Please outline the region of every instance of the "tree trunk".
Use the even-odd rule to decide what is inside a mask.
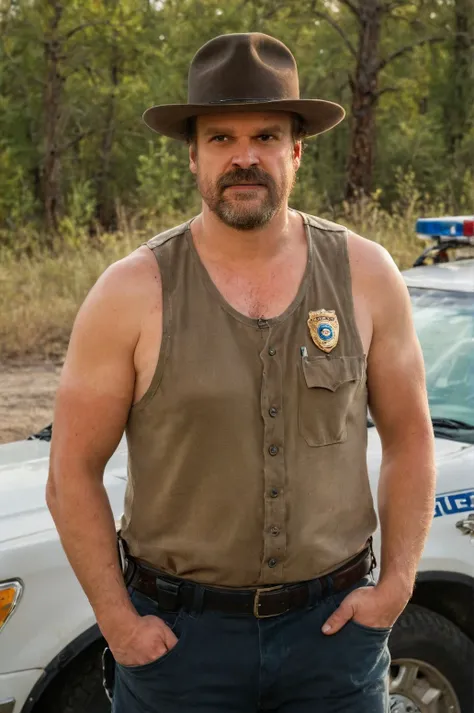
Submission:
[[[455,30],[456,34],[454,38],[450,84],[451,89],[449,98],[445,106],[445,114],[447,147],[453,158],[462,141],[465,134],[469,129],[470,120],[472,115],[472,105],[474,101],[474,92],[473,88],[474,80],[474,39],[473,0],[456,0],[454,10]]]
[[[382,19],[384,8],[377,0],[361,0],[359,18],[359,34],[355,74],[351,78],[352,99],[351,110],[351,135],[345,194],[346,200],[355,200],[363,194],[367,195],[371,192],[375,149],[375,110],[378,97],[377,92],[379,52]]]
[[[57,0],[52,0],[53,14],[50,26],[50,31],[44,42],[44,55],[47,69],[47,73],[44,94],[44,118],[45,122],[44,135],[44,156],[42,176],[42,194],[44,209],[45,226],[50,236],[58,231],[58,218],[61,201],[60,174],[60,161],[58,141],[59,125],[61,117],[61,102],[64,79],[61,75],[60,70],[61,42],[59,38],[58,28],[64,8]]]
[[[96,213],[100,224],[107,230],[114,230],[116,226],[116,219],[113,198],[110,191],[110,167],[115,129],[116,94],[119,81],[119,73],[118,50],[117,44],[114,43],[111,60],[110,73],[111,83],[113,88],[109,98],[106,111],[105,124],[102,142],[99,172],[97,180],[97,208]]]

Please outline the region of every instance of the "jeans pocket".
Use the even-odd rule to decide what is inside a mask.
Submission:
[[[169,659],[176,656],[182,647],[187,629],[186,625],[189,615],[182,609],[175,611],[170,611],[160,608],[158,604],[147,596],[140,593],[135,590],[131,595],[131,600],[135,608],[140,616],[155,616],[161,619],[171,630],[174,633],[178,640],[174,646],[156,659],[145,664],[135,665],[126,665],[117,663],[121,670],[137,673],[147,672],[153,670]]]
[[[383,637],[388,635],[391,633],[393,626],[387,627],[374,627],[365,625],[353,619],[349,619],[348,623],[354,626],[358,629],[370,634],[374,634]]]
[[[367,574],[347,589],[343,590],[332,595],[332,603],[335,611],[342,603],[345,598],[352,592],[362,588],[375,587],[375,582],[372,574]],[[352,626],[362,632],[378,635],[382,637],[390,634],[393,627],[373,627],[362,624],[354,619],[350,619],[346,625]]]

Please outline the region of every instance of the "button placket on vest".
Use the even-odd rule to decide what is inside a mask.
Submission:
[[[271,584],[278,583],[283,575],[283,568],[286,552],[286,544],[287,534],[285,529],[286,517],[285,466],[285,452],[282,404],[282,377],[278,343],[276,331],[278,327],[268,328],[268,336],[260,355],[262,363],[261,412],[264,425],[263,443],[264,463],[264,486],[265,510],[264,525],[262,535],[264,547],[260,577],[262,582]]]

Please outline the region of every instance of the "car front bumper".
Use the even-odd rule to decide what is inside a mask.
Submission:
[[[0,713],[21,713],[35,684],[44,673],[43,669],[30,669],[23,671],[0,674]]]

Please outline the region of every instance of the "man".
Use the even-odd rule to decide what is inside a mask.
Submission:
[[[289,209],[288,200],[301,159],[301,138],[330,129],[344,117],[342,107],[320,100],[300,100],[295,60],[289,50],[275,38],[255,33],[219,36],[200,49],[190,67],[188,104],[149,108],[144,120],[154,130],[189,143],[190,165],[203,200],[201,215],[149,241],[104,273],[87,297],[76,319],[57,397],[47,498],[66,552],[89,599],[109,648],[114,671],[113,713],[253,712],[271,710],[281,713],[380,713],[387,711],[388,637],[392,626],[409,599],[434,508],[433,441],[425,391],[422,359],[411,319],[407,290],[392,260],[381,247],[334,224]],[[121,534],[126,555],[125,582],[117,558],[114,522],[102,480],[104,468],[126,429],[129,449],[129,476]],[[384,444],[379,493],[382,546],[380,579],[375,586],[370,544],[376,520],[366,469],[367,401]]]

